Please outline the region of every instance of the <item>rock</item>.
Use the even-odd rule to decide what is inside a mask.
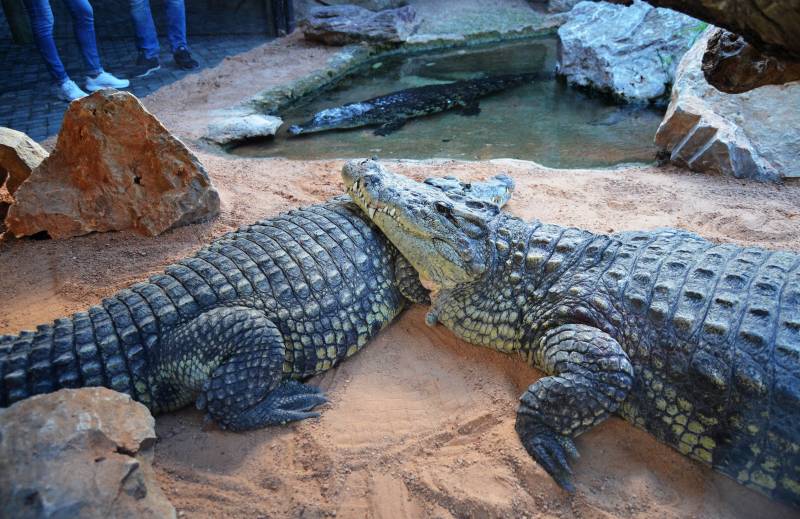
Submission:
[[[719,27],[725,28],[744,37],[746,41],[767,54],[792,60],[800,60],[800,10],[797,0],[738,0],[734,2],[727,0],[646,0],[652,5],[669,8],[680,11]]]
[[[209,218],[219,213],[219,196],[199,160],[129,93],[105,89],[70,104],[64,118],[55,149],[33,172],[16,194],[16,202],[9,210],[6,222],[8,230],[16,236],[30,235],[45,231],[53,238],[64,238],[93,232],[129,229],[144,235],[156,235],[174,227]]]
[[[600,2],[581,2],[570,11],[567,23],[559,28],[558,72],[572,85],[594,89],[625,102],[653,102],[667,97],[677,63],[706,25],[683,14],[664,9],[657,9],[637,0],[630,7]]]
[[[569,12],[572,8],[583,0],[550,0],[547,4],[547,11],[551,13]]]
[[[779,85],[800,79],[800,61],[789,61],[766,55],[745,41],[743,37],[722,29],[717,29],[710,36],[708,45],[702,59],[702,69],[707,81],[721,91],[728,93],[741,93],[765,85],[774,84]]]
[[[325,5],[353,5],[373,11],[377,11],[401,7],[408,4],[408,0],[325,0]]]
[[[284,121],[279,117],[253,113],[241,113],[234,111],[229,111],[214,117],[208,127],[205,138],[210,141],[221,145],[225,145],[249,139],[273,136]]]
[[[47,151],[24,133],[8,128],[0,127],[0,187],[5,183],[7,189],[12,196],[21,184],[28,178],[32,170],[36,168],[48,155]]]
[[[131,400],[129,396],[103,388],[64,389],[54,393],[32,397],[0,410],[0,517],[33,518],[49,518],[176,517],[175,511],[158,486],[151,465],[155,440],[154,420],[145,406]]]
[[[734,95],[719,91],[706,81],[701,67],[702,59],[714,30],[709,29],[695,44],[679,64],[668,110],[656,134],[656,144],[672,163],[697,171],[717,173],[736,177],[763,180],[774,180],[787,177],[800,177],[800,162],[797,157],[800,146],[800,111],[786,108],[800,106],[800,81],[779,85],[767,85]]]
[[[338,5],[340,6],[320,7],[312,10],[307,19],[303,20],[300,25],[306,38],[330,45],[342,45],[359,42],[378,43],[401,43],[406,41],[416,30],[420,26],[420,22],[413,7],[409,6],[375,12],[353,5]]]

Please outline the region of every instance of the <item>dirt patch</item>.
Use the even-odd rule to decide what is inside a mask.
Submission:
[[[621,420],[613,419],[577,440],[583,457],[575,466],[577,494],[566,496],[523,450],[513,429],[517,397],[539,374],[514,359],[461,342],[444,329],[424,326],[424,309],[415,306],[358,355],[316,380],[331,396],[320,419],[243,434],[226,433],[204,425],[201,415],[193,409],[158,417],[155,467],[161,484],[174,505],[190,517],[420,517],[788,517],[792,512],[689,460]],[[234,159],[198,152],[222,196],[222,216],[213,222],[185,227],[153,239],[125,233],[96,234],[63,241],[13,240],[0,245],[0,261],[9,268],[0,281],[0,297],[4,303],[0,332],[14,332],[85,307],[193,252],[216,236],[249,222],[340,194],[340,161],[295,162],[275,159]],[[766,185],[683,173],[675,169],[625,168],[614,171],[556,171],[521,162],[465,163],[443,161],[432,163],[390,163],[391,168],[417,178],[447,174],[476,179],[507,171],[519,185],[508,210],[522,216],[603,231],[681,226],[715,240],[795,250],[800,249],[800,184]]]

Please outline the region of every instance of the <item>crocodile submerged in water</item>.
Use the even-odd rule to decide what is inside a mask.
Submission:
[[[130,395],[156,413],[174,410],[193,402],[224,429],[242,430],[318,416],[310,410],[326,401],[319,389],[297,381],[327,370],[359,350],[405,307],[408,301],[429,302],[415,271],[348,197],[340,197],[329,202],[292,211],[224,235],[194,255],[169,266],[161,273],[103,300],[101,304],[17,336],[0,336],[0,408],[30,396],[73,387],[104,386]],[[457,201],[465,197],[505,204],[514,189],[510,179],[501,177],[485,183],[463,184],[450,177],[429,179],[427,184]]]
[[[421,278],[438,287],[427,321],[430,325],[440,322],[466,341],[519,355],[547,374],[522,395],[515,428],[528,453],[565,489],[573,489],[568,457],[578,456],[572,439],[616,413],[683,453],[763,493],[796,506],[800,505],[800,254],[709,242],[690,232],[671,229],[606,235],[534,221],[527,223],[483,202],[454,202],[423,185],[391,173],[373,161],[349,162],[342,171],[350,195],[418,271]]]
[[[464,115],[476,115],[480,112],[479,103],[480,98],[532,81],[540,76],[536,74],[519,74],[515,75],[498,75],[475,79],[411,88],[359,102],[326,109],[317,113],[308,121],[300,125],[289,126],[288,132],[290,136],[330,130],[379,125],[374,134],[379,135],[387,135],[399,129],[410,119],[429,115],[453,109],[461,109]]]

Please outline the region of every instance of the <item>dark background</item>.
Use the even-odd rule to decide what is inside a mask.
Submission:
[[[272,0],[186,0],[187,30],[189,36],[233,35],[254,35],[275,36],[277,32],[273,14],[278,3]],[[95,23],[98,40],[121,39],[129,39],[134,37],[134,33],[128,0],[89,0],[94,9]],[[73,38],[71,18],[63,0],[50,0],[55,20],[55,36],[58,40]],[[22,0],[1,0],[5,13],[0,13],[0,37],[6,37],[12,32],[8,22],[14,19],[13,12],[21,13],[24,25],[28,23]],[[164,0],[151,0],[151,9],[159,34],[165,34],[165,23]]]

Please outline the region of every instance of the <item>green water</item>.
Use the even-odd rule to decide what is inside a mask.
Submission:
[[[324,108],[360,101],[406,88],[478,77],[484,74],[507,74],[539,71],[549,73],[555,69],[556,38],[547,38],[485,48],[439,52],[384,60],[345,80],[334,89],[326,91],[281,114],[286,123],[273,139],[244,145],[232,150],[234,154],[252,157],[282,157],[298,159],[349,158],[371,156],[414,159],[443,158],[474,160],[505,158],[532,160],[551,167],[571,168],[608,166],[621,163],[654,161],[653,137],[664,113],[651,109],[623,109],[572,89],[546,74],[540,80],[482,99],[480,115],[465,116],[453,111],[411,120],[399,130],[385,137],[375,136],[372,128],[322,132],[288,139],[285,131],[289,125],[305,121]]]

